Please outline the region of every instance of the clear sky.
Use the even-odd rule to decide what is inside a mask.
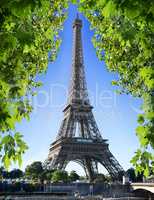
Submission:
[[[80,17],[83,21],[82,35],[84,58],[86,77],[91,103],[94,107],[93,112],[101,133],[104,139],[108,139],[109,145],[111,151],[123,167],[127,169],[131,166],[129,162],[134,152],[138,146],[138,141],[135,134],[135,128],[137,125],[137,115],[139,112],[140,101],[127,95],[117,95],[115,92],[115,87],[111,85],[111,81],[116,78],[116,74],[108,72],[104,62],[98,60],[95,50],[91,41],[93,35],[93,31],[91,31],[89,22],[80,14]],[[72,50],[72,23],[76,16],[77,10],[75,6],[71,5],[68,11],[68,17],[64,24],[64,29],[60,34],[62,39],[62,43],[56,60],[53,64],[49,63],[46,75],[42,75],[38,78],[44,83],[42,87],[38,89],[38,96],[33,98],[34,111],[31,115],[31,119],[28,123],[25,119],[21,124],[17,124],[17,130],[23,133],[25,140],[29,146],[29,149],[24,156],[22,169],[24,169],[26,165],[31,163],[34,161],[44,161],[47,157],[50,143],[54,141],[58,132],[63,116],[62,111],[65,105],[67,97],[67,93],[71,72]],[[67,167],[67,171],[74,169],[82,174],[83,172],[79,166],[71,162]]]

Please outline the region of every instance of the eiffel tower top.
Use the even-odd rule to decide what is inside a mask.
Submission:
[[[78,13],[77,16],[73,23],[73,46],[72,65],[72,70],[71,81],[69,90],[68,105],[71,105],[75,103],[79,103],[83,105],[90,105],[89,101],[87,88],[85,76],[84,65],[83,57],[82,38],[81,34],[82,24],[82,20],[80,19]]]

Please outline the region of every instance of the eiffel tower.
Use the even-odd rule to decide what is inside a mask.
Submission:
[[[98,128],[92,112],[93,107],[91,105],[88,96],[84,69],[83,54],[81,32],[82,26],[82,22],[78,15],[73,24],[73,50],[72,69],[72,73],[68,99],[67,104],[64,110],[64,117],[62,122],[57,136],[56,141],[51,144],[48,157],[46,161],[46,167],[54,169],[65,169],[66,165],[71,161],[74,161],[80,164],[84,169],[87,177],[90,181],[94,180],[98,173],[98,163],[102,164],[106,169],[114,180],[119,178],[119,174],[124,174],[124,170],[119,163],[112,154],[109,149],[108,144],[106,139],[103,139]]]

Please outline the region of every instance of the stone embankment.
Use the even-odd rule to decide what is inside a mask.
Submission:
[[[36,196],[6,196],[0,197],[0,200],[154,200],[154,198],[150,198],[134,197],[128,197],[112,198],[104,198],[100,196],[87,197],[83,197],[77,198],[70,196],[72,197],[67,196],[61,197],[63,196],[57,197],[59,196],[40,196],[42,195],[38,196],[38,195]]]
[[[57,196],[40,196],[36,195],[38,196],[6,196],[0,197],[0,200],[75,200],[77,199],[73,197],[63,196],[65,197],[59,196],[61,197]]]
[[[77,200],[82,200],[80,199],[85,200],[154,200],[154,198],[150,199],[152,198],[148,198],[136,197],[126,197],[114,198],[110,198],[96,197],[86,197],[82,198],[78,198]]]

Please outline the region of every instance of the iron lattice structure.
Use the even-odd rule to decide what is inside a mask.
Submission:
[[[80,164],[84,169],[87,176],[90,180],[94,179],[98,173],[98,163],[100,163],[106,168],[109,173],[114,179],[118,179],[119,175],[125,171],[123,169],[115,158],[110,151],[106,140],[103,139],[98,128],[92,112],[92,107],[89,100],[84,70],[83,53],[81,33],[82,25],[82,21],[77,17],[73,24],[73,48],[72,71],[71,82],[69,90],[69,95],[66,107],[63,111],[64,113],[64,117],[59,131],[57,136],[56,141],[51,144],[48,157],[46,161],[47,168],[60,169],[65,169],[65,168],[69,161],[74,161]]]

